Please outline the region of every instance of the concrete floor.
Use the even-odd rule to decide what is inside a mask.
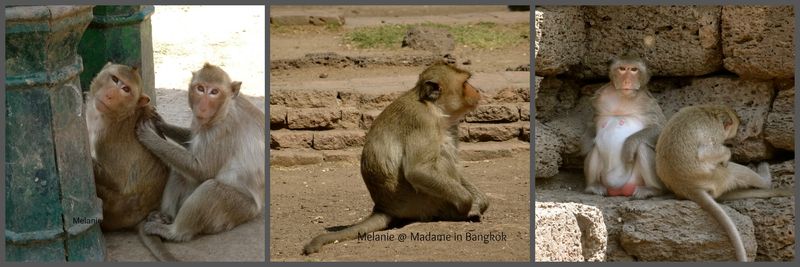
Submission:
[[[265,261],[265,219],[263,214],[259,218],[239,226],[230,231],[214,235],[205,235],[196,237],[190,241],[181,243],[171,242],[165,242],[167,249],[181,261],[232,261],[261,262]],[[104,234],[107,251],[107,261],[122,262],[132,262],[155,261],[155,259],[139,240],[135,231],[126,231],[124,232],[112,232]]]

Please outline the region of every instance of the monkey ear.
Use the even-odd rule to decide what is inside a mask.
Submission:
[[[104,66],[104,68],[109,66],[113,64],[111,61],[108,61]]]
[[[150,103],[151,100],[149,96],[145,94],[142,94],[139,99],[137,104],[138,104],[139,107],[145,106]]]
[[[242,82],[240,81],[234,81],[232,82],[231,83],[231,88],[234,97],[238,96]]]
[[[420,93],[420,99],[423,100],[434,101],[438,99],[440,97],[441,91],[439,84],[434,81],[429,80],[424,82],[421,88]]]

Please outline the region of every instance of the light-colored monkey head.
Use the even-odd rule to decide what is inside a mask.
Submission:
[[[89,100],[87,104],[94,104],[96,109],[102,114],[110,118],[125,118],[133,114],[138,107],[145,106],[150,103],[150,97],[142,92],[141,86],[142,82],[139,74],[137,68],[108,62],[101,70],[92,81],[90,85]]]
[[[429,67],[420,74],[416,88],[419,95],[420,101],[426,101],[434,103],[438,106],[448,115],[455,118],[459,118],[468,112],[476,108],[481,97],[479,90],[471,85],[468,81],[472,74],[465,70],[460,69],[452,65],[440,62]]]
[[[224,119],[228,111],[228,105],[232,102],[231,100],[238,96],[241,85],[241,81],[232,81],[226,72],[219,67],[206,62],[201,69],[192,73],[192,79],[189,86],[189,103],[194,115],[194,120],[200,127],[207,127],[212,125],[216,122]]]
[[[722,123],[725,131],[726,139],[731,139],[736,136],[740,123],[740,119],[736,113],[731,107],[725,106],[716,106],[720,110],[719,115],[720,120]]]
[[[643,60],[634,55],[625,55],[613,60],[609,69],[609,77],[613,83],[614,87],[618,90],[625,96],[636,96],[643,87],[649,82],[650,74]]]

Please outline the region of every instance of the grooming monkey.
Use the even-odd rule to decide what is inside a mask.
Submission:
[[[641,199],[662,194],[663,187],[655,172],[655,157],[654,146],[665,118],[659,105],[646,88],[650,75],[645,63],[638,57],[630,55],[624,55],[612,61],[609,70],[610,83],[606,84],[597,91],[592,100],[594,111],[593,125],[588,129],[583,141],[583,151],[589,151],[584,163],[586,183],[585,192],[599,195],[618,196],[631,196],[637,199]]]
[[[674,192],[677,197],[692,200],[713,216],[722,226],[727,233],[734,247],[738,261],[747,261],[747,257],[741,237],[737,228],[715,199],[733,199],[751,197],[791,196],[792,192],[788,190],[769,190],[771,183],[771,177],[767,163],[761,163],[758,167],[758,173],[744,166],[729,161],[731,157],[731,150],[722,143],[735,136],[740,122],[735,112],[730,107],[724,106],[705,105],[682,108],[666,123],[658,140],[656,150],[656,172],[668,189]],[[749,186],[761,189],[743,190]]]
[[[304,247],[303,253],[307,255],[318,252],[323,245],[339,240],[353,239],[358,235],[385,229],[394,221],[401,220],[424,221],[438,220],[479,221],[489,204],[486,196],[462,176],[457,156],[458,124],[466,113],[476,108],[480,97],[478,90],[469,84],[470,73],[439,61],[421,73],[415,87],[402,95],[388,106],[375,120],[367,134],[361,158],[361,173],[375,206],[369,217],[341,231],[319,235]]]
[[[90,143],[97,194],[103,201],[103,219],[100,225],[104,231],[111,231],[132,228],[143,222],[150,212],[158,209],[170,169],[139,142],[136,137],[135,128],[138,123],[161,121],[161,118],[150,103],[150,97],[142,92],[141,78],[136,69],[123,65],[113,64],[108,62],[92,81],[86,104],[86,119],[89,132]],[[145,235],[140,224],[139,233],[143,243],[158,247],[164,247],[159,238]],[[167,252],[153,255],[160,260],[175,260],[172,255]]]
[[[189,129],[163,123],[142,123],[137,130],[140,141],[172,169],[163,196],[160,211],[151,214],[144,226],[144,232],[175,241],[186,241],[198,234],[212,234],[225,231],[257,217],[264,207],[265,195],[265,114],[239,93],[241,82],[231,80],[227,73],[217,66],[206,63],[201,69],[193,73],[188,92],[188,97],[193,119]],[[153,128],[162,129],[165,135],[185,147],[159,138]]]

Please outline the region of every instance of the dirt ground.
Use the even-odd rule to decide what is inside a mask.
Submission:
[[[348,226],[368,216],[373,205],[362,179],[357,163],[340,162],[290,167],[270,167],[270,261],[530,261],[530,154],[524,151],[511,157],[475,162],[464,162],[464,176],[489,195],[491,205],[480,223],[458,222],[439,222],[413,223],[400,228],[377,232],[383,235],[399,237],[403,235],[410,239],[403,241],[367,241],[351,240],[324,246],[320,253],[307,256],[301,255],[302,247],[314,236],[325,232],[332,227]],[[270,61],[298,59],[309,53],[333,52],[345,56],[361,56],[387,58],[420,55],[428,53],[404,48],[366,49],[355,48],[342,42],[343,33],[353,29],[347,24],[388,21],[448,23],[455,20],[474,23],[482,20],[465,18],[484,18],[488,12],[501,12],[495,18],[504,18],[510,23],[528,22],[529,13],[510,12],[503,6],[462,6],[458,7],[408,6],[401,8],[385,6],[342,6],[336,7],[314,6],[271,6],[270,15],[280,12],[339,12],[346,16],[346,24],[337,31],[314,26],[292,27],[292,32],[270,33]],[[312,81],[372,78],[376,86],[385,83],[378,77],[391,77],[395,75],[416,75],[426,66],[390,66],[377,65],[364,68],[343,68],[316,66],[299,69],[270,69],[270,83],[289,85]],[[460,66],[474,72],[500,72],[530,63],[530,42],[499,49],[479,49],[458,45],[452,53]],[[416,233],[431,233],[465,239],[460,241],[429,241],[411,240],[410,236]],[[489,235],[504,236],[504,240],[485,243],[465,240],[472,235]],[[460,65],[467,60],[472,62],[468,65]],[[429,16],[436,13],[443,16]]]
[[[307,26],[309,27],[293,27],[293,31],[286,33],[270,33],[270,60],[299,58],[309,53],[331,52],[348,56],[355,55],[359,56],[386,57],[405,55],[421,55],[428,52],[399,47],[387,49],[359,49],[347,44],[342,41],[342,32],[325,30],[321,27]],[[452,53],[459,63],[469,60],[472,64],[461,66],[473,72],[492,72],[501,71],[530,63],[530,43],[526,42],[515,46],[498,49],[480,49],[458,45]],[[423,66],[371,66],[367,68],[346,68],[340,69],[328,67],[314,67],[301,70],[270,70],[270,82],[280,82],[321,79],[319,75],[323,72],[329,76],[325,79],[348,79],[358,77],[380,76],[390,72],[399,75],[417,74]],[[506,12],[506,16],[514,16],[514,19],[507,19],[509,23],[527,22],[527,12]],[[449,20],[448,16],[426,16],[420,17],[418,22],[444,23]],[[378,17],[369,20],[379,22],[383,18],[396,18],[401,15],[387,15],[383,17],[378,15],[389,12],[386,7],[373,7]],[[451,12],[462,11],[470,11],[477,12],[473,7],[453,8]],[[411,7],[393,11],[400,14],[413,13]],[[363,7],[353,10],[360,10],[359,17],[370,13],[364,11],[368,7]],[[497,12],[498,6],[486,7],[486,11]],[[272,7],[273,10],[294,9],[287,7]],[[345,10],[351,10],[346,8],[339,8]],[[315,10],[322,8],[318,6]],[[423,10],[430,8],[426,6]]]
[[[157,6],[152,18],[157,107],[158,111],[168,123],[189,127],[191,120],[191,113],[187,99],[187,85],[193,71],[199,68],[207,61],[213,64],[219,64],[228,72],[232,79],[243,81],[241,93],[263,111],[265,107],[264,54],[265,10],[263,6],[252,7],[198,6]],[[166,248],[182,261],[239,261],[264,262],[266,253],[265,212],[262,217],[239,226],[230,231],[214,235],[204,235],[183,243],[165,242]],[[155,260],[137,238],[136,234],[131,231],[104,233],[108,261],[131,262]],[[204,26],[186,27],[187,23]]]
[[[369,215],[373,204],[361,177],[358,164],[348,163],[326,163],[293,167],[270,167],[270,261],[530,261],[530,179],[529,152],[515,153],[514,157],[463,163],[464,176],[487,194],[491,202],[486,214],[479,223],[460,222],[438,222],[412,223],[401,228],[378,232],[395,236],[427,233],[464,236],[464,241],[415,241],[408,239],[404,242],[396,241],[367,241],[351,240],[324,246],[319,253],[308,256],[301,255],[302,247],[314,236],[325,232],[326,228],[350,225]],[[466,241],[466,233],[475,234],[505,234],[505,240],[487,242]]]

